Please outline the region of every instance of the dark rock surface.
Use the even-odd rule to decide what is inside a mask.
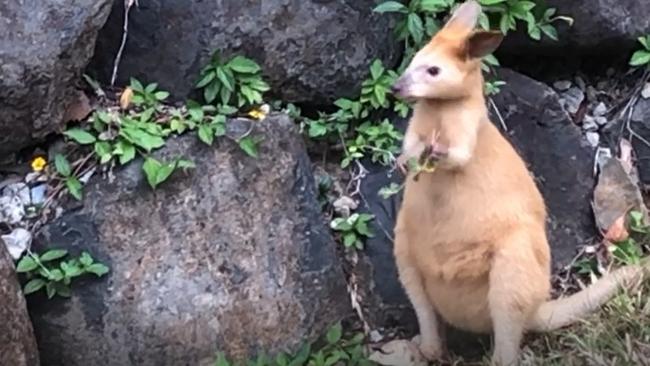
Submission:
[[[272,85],[273,91],[285,101],[310,103],[324,105],[338,97],[349,96],[358,91],[361,82],[368,74],[369,66],[373,59],[380,58],[392,65],[397,55],[397,43],[393,41],[389,17],[371,13],[375,3],[371,0],[349,0],[333,1],[311,0],[229,0],[221,1],[177,0],[140,1],[140,8],[132,8],[129,19],[129,37],[120,66],[119,81],[123,83],[131,77],[150,82],[154,81],[177,97],[185,97],[192,89],[198,79],[199,72],[216,49],[225,55],[242,54],[259,62]],[[98,73],[103,80],[108,80],[121,39],[123,23],[124,1],[115,0],[112,13],[98,40],[96,54],[90,70]]]
[[[5,243],[0,238],[0,355],[0,365],[23,366],[39,366],[38,350],[31,323],[27,310],[26,303],[16,275],[13,261],[5,247]]]
[[[59,128],[67,108],[74,99],[73,84],[78,80],[92,55],[98,30],[104,25],[110,10],[111,0],[92,1],[88,0],[65,0],[53,2],[34,0],[24,1],[3,1],[0,6],[0,155],[17,150]]]
[[[193,158],[198,168],[189,173],[179,173],[154,192],[148,187],[138,163],[116,173],[115,183],[95,182],[88,187],[83,209],[67,214],[45,228],[41,241],[69,248],[73,252],[84,249],[109,265],[111,272],[102,280],[90,279],[91,283],[72,287],[73,298],[66,301],[55,300],[39,305],[36,300],[31,309],[44,366],[109,365],[213,365],[215,352],[222,351],[239,360],[263,352],[274,353],[287,349],[293,351],[304,342],[324,333],[327,327],[348,314],[349,302],[344,277],[331,235],[321,216],[308,156],[294,124],[285,115],[275,114],[257,124],[253,133],[263,137],[258,159],[248,157],[230,140],[219,141],[218,147],[208,147],[192,135],[173,140],[159,153],[168,158],[180,155]]]
[[[640,98],[634,107],[634,110],[631,117],[630,127],[644,139],[645,141],[635,138],[631,139],[636,155],[636,160],[640,181],[646,186],[650,185],[650,146],[648,146],[647,141],[650,141],[650,99],[646,99]]]
[[[592,148],[587,145],[580,133],[560,104],[557,94],[549,87],[525,76],[503,68],[499,77],[508,83],[495,100],[508,127],[507,138],[512,142],[528,164],[545,199],[549,210],[549,221],[547,227],[555,271],[571,262],[578,248],[597,234],[593,220],[590,202],[595,181],[592,175]],[[377,195],[378,190],[392,182],[402,182],[400,173],[389,174],[385,167],[364,163],[370,172],[360,186],[365,202],[359,207],[375,215],[377,219],[371,224],[375,237],[367,240],[363,255],[356,269],[360,278],[365,316],[374,328],[402,326],[408,331],[417,331],[417,325],[409,303],[399,283],[392,250],[393,227],[401,200],[400,194],[385,200]],[[499,124],[495,115],[492,122]]]
[[[640,46],[636,43],[639,36],[643,36],[650,33],[650,2],[643,0],[545,0],[548,7],[557,8],[557,14],[571,17],[575,20],[572,26],[562,21],[555,22],[559,34],[557,42],[546,37],[541,43],[528,38],[523,25],[521,32],[514,33],[509,35],[503,45],[502,52],[521,55],[542,54],[548,54],[559,55],[567,53],[572,55],[581,54],[594,54],[601,58],[608,58],[620,56],[628,57],[627,52]]]

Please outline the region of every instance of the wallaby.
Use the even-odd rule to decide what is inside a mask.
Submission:
[[[491,362],[503,366],[517,364],[521,339],[525,331],[546,331],[565,326],[596,309],[616,293],[620,286],[626,286],[640,279],[647,265],[623,267],[602,278],[590,287],[570,297],[548,301],[550,290],[550,251],[545,231],[546,209],[542,196],[522,159],[489,119],[484,96],[481,58],[496,50],[504,36],[497,32],[475,30],[481,10],[476,1],[467,1],[458,7],[446,24],[423,49],[419,50],[404,72],[393,85],[393,93],[402,99],[415,101],[413,114],[407,129],[398,163],[402,166],[411,158],[417,158],[425,151],[438,162],[435,171],[412,178],[414,171],[407,175],[403,200],[396,223],[394,252],[400,280],[416,312],[421,335],[420,350],[427,359],[433,360],[443,356],[443,340],[438,328],[439,315],[451,325],[471,332],[493,333],[495,345]]]

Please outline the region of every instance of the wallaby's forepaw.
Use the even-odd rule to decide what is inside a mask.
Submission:
[[[421,336],[417,336],[412,340],[417,344],[419,348],[420,352],[425,359],[429,361],[443,361],[447,359],[447,353],[443,346],[441,342],[429,341],[424,341],[423,343]]]

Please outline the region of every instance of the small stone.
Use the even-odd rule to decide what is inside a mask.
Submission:
[[[598,98],[599,91],[591,85],[587,87],[586,91],[587,99],[591,102],[596,102]]]
[[[31,204],[34,205],[38,205],[44,203],[46,194],[47,186],[46,184],[41,184],[31,188],[30,192],[31,196]]]
[[[587,115],[584,118],[582,125],[582,129],[585,131],[595,131],[598,129],[598,125],[596,122],[594,117]]]
[[[347,196],[342,196],[335,201],[334,200],[333,206],[336,212],[344,216],[349,216],[352,211],[356,210],[358,203],[353,199]]]
[[[594,117],[594,119],[597,125],[599,126],[603,126],[607,124],[608,123],[608,119],[606,117],[602,116],[596,116],[598,117]]]
[[[587,139],[587,140],[592,147],[597,147],[599,144],[600,136],[597,132],[588,131],[585,135]]]
[[[32,241],[32,236],[30,232],[22,228],[16,228],[10,233],[6,235],[2,235],[1,237],[4,242],[9,253],[14,260],[18,260],[22,255],[25,251],[29,249]]]
[[[601,102],[594,108],[593,112],[594,116],[603,116],[607,113],[608,109],[606,105],[602,102]]]
[[[586,89],[586,84],[583,78],[579,76],[576,76],[575,78],[575,82],[578,87],[583,91],[587,90]]]
[[[571,81],[565,80],[561,80],[554,82],[553,85],[554,88],[559,91],[565,91],[569,89],[572,85]]]
[[[611,67],[607,69],[606,73],[607,77],[612,77],[615,73],[616,72],[614,68]]]
[[[575,114],[584,100],[585,96],[584,92],[580,88],[576,87],[572,87],[563,94],[563,103],[566,110],[571,114]]]
[[[642,98],[646,99],[650,99],[650,82],[649,82],[644,85],[644,86],[641,93]]]

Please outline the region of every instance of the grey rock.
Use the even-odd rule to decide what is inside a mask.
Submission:
[[[593,111],[594,116],[603,116],[607,113],[608,109],[606,105],[602,102],[601,102],[597,104]]]
[[[649,82],[644,85],[644,86],[641,93],[642,98],[646,99],[650,99],[650,82]]]
[[[557,14],[568,16],[574,19],[572,27],[562,21],[554,23],[558,31],[559,41],[553,41],[546,37],[540,42],[532,40],[526,34],[525,27],[520,31],[508,36],[502,48],[507,53],[524,55],[547,54],[559,55],[568,53],[572,54],[623,55],[627,52],[637,47],[637,38],[650,33],[650,2],[643,0],[545,0],[546,6],[557,9]],[[611,52],[613,50],[621,52]]]
[[[572,85],[571,81],[567,80],[559,80],[555,82],[554,81],[553,86],[554,88],[559,91],[565,91],[569,89]]]
[[[582,129],[585,131],[595,131],[598,129],[598,125],[594,117],[587,115],[584,119],[582,125]]]
[[[0,323],[0,365],[23,366],[36,366],[40,365],[38,350],[24,297],[16,275],[13,261],[0,238],[0,319],[3,319]]]
[[[587,140],[592,147],[596,147],[599,145],[600,141],[600,136],[597,132],[591,131],[589,131],[585,133],[585,136]]]
[[[598,125],[599,126],[603,126],[607,124],[608,123],[608,119],[606,117],[602,116],[596,116],[595,118],[594,116],[594,120]]]
[[[178,98],[186,97],[197,81],[200,69],[208,62],[213,51],[220,50],[225,55],[242,54],[259,62],[272,85],[274,93],[285,101],[304,102],[323,105],[341,96],[350,96],[359,91],[360,82],[367,77],[370,63],[376,58],[383,59],[390,68],[398,55],[398,43],[393,40],[390,16],[372,13],[375,2],[371,0],[349,0],[333,1],[311,0],[270,0],[254,1],[226,0],[217,2],[196,0],[152,0],[140,2],[140,7],[131,9],[129,37],[120,66],[118,82],[123,83],[132,77],[151,82],[155,81]],[[91,69],[104,80],[108,80],[119,45],[123,26],[123,0],[115,0],[112,13],[98,40],[95,56]],[[151,68],[153,59],[156,66]]]
[[[569,113],[574,114],[577,112],[580,106],[585,99],[585,95],[583,91],[578,87],[571,87],[565,92],[561,94],[564,107]]]
[[[591,204],[591,193],[595,184],[592,172],[592,148],[585,144],[580,129],[573,124],[569,116],[560,103],[558,96],[550,87],[513,71],[501,69],[498,76],[507,83],[494,98],[509,129],[506,135],[528,164],[545,199],[549,212],[549,221],[547,227],[552,253],[554,271],[558,271],[571,262],[579,248],[598,235],[594,225]],[[369,171],[360,186],[363,199],[359,209],[376,215],[371,225],[375,236],[367,240],[365,248],[355,270],[359,279],[364,315],[373,328],[400,326],[411,332],[417,331],[417,324],[409,302],[398,280],[392,249],[394,223],[401,201],[401,193],[384,200],[377,193],[380,189],[393,183],[401,183],[402,177],[370,162],[363,162]],[[466,343],[467,338],[459,337],[458,348],[470,353],[477,350]],[[398,119],[394,122],[403,130],[406,122]],[[497,119],[493,116],[492,121],[498,125]]]
[[[92,55],[97,33],[104,23],[110,11],[111,0],[62,0],[53,2],[33,0],[7,1],[0,4],[0,76],[0,156],[15,151],[52,132],[59,128],[67,109],[75,98],[74,83],[78,80]]]
[[[105,365],[109,366],[148,365],[212,365],[216,351],[222,351],[239,361],[263,352],[295,351],[304,342],[324,333],[328,326],[350,313],[345,280],[330,232],[322,218],[308,156],[297,128],[286,115],[272,114],[265,120],[257,124],[253,134],[263,136],[258,159],[248,157],[230,140],[219,141],[218,147],[207,147],[192,134],[173,140],[157,153],[158,158],[191,157],[198,167],[192,172],[176,174],[154,192],[148,187],[139,164],[132,164],[117,173],[114,183],[92,179],[86,189],[83,209],[66,214],[46,227],[38,243],[56,243],[75,253],[85,249],[112,269],[108,276],[75,285],[70,300],[33,304],[32,315],[44,365]]]
[[[633,145],[636,157],[636,160],[639,172],[639,177],[642,183],[646,186],[650,184],[650,147],[647,142],[650,141],[650,99],[639,98],[634,108],[631,118],[630,128],[632,128],[636,134],[642,137],[645,141],[638,138],[632,138],[631,141]]]

